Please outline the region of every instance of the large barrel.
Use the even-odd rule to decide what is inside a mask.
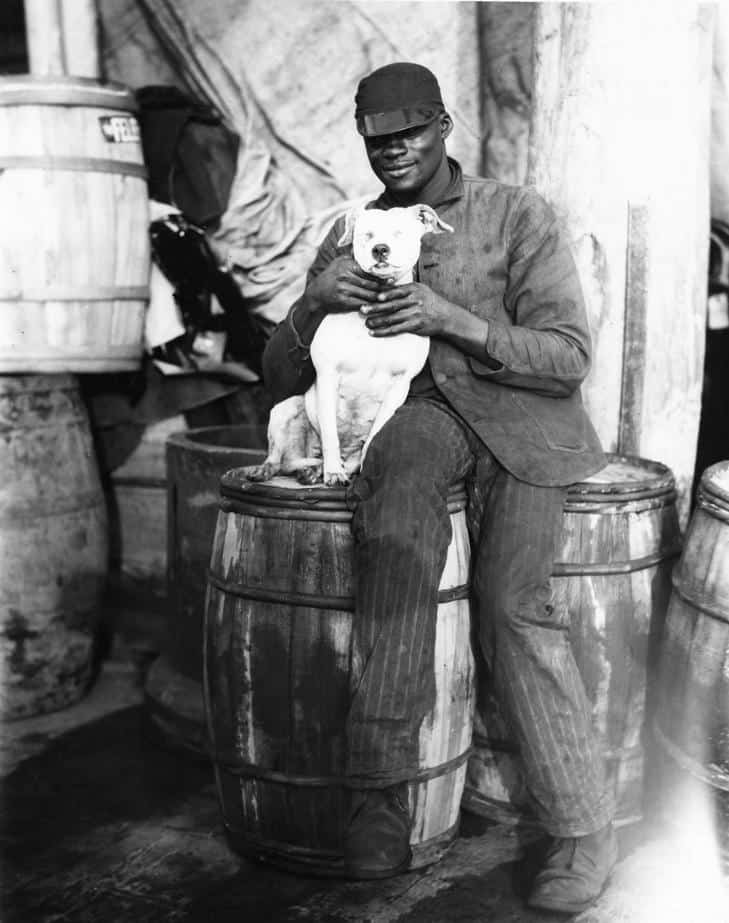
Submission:
[[[105,614],[112,628],[113,652],[118,656],[144,660],[160,653],[166,640],[167,624],[167,486],[165,467],[165,444],[168,436],[186,427],[184,416],[179,415],[146,425],[137,445],[121,464],[115,466],[104,480],[109,520],[110,566],[108,593],[105,602]],[[102,428],[98,439],[103,444],[105,438]]]
[[[221,500],[211,558],[205,621],[204,684],[207,722],[224,825],[232,846],[240,852],[302,871],[336,876],[342,869],[342,840],[347,799],[344,725],[350,699],[351,640],[354,600],[351,519],[342,488],[303,488],[288,479],[249,485],[234,471],[221,479]],[[468,594],[469,549],[463,489],[455,489],[448,498],[453,535],[441,581],[436,636],[436,701],[420,731],[420,768],[409,783],[414,868],[438,858],[456,836],[461,796],[472,731],[473,675]]]
[[[111,564],[116,593],[125,605],[149,609],[164,609],[167,589],[167,486],[165,457],[167,437],[185,428],[186,424],[183,416],[180,415],[147,425],[138,445],[125,461],[111,472],[107,484],[110,518]]]
[[[688,802],[709,802],[717,840],[721,847],[725,863],[729,863],[729,460],[708,467],[702,475],[681,558],[673,574],[673,587],[661,645],[655,726],[657,745],[665,756],[667,768],[661,800],[679,823],[695,823],[696,816],[688,816]],[[672,800],[680,790],[681,805]]]
[[[564,511],[561,545],[553,571],[554,605],[566,607],[570,626],[570,641],[592,709],[594,726],[605,757],[609,782],[616,798],[618,821],[634,820],[642,815],[643,776],[645,759],[644,728],[649,701],[649,681],[656,654],[655,638],[665,617],[670,591],[670,571],[681,547],[673,476],[664,465],[643,459],[612,455],[604,470],[569,489]],[[520,759],[494,695],[487,666],[479,660],[478,702],[474,724],[474,752],[470,760],[463,802],[466,809],[492,818],[530,820],[531,816]]]
[[[95,633],[104,589],[108,555],[105,506],[86,412],[76,380],[69,375],[0,377],[0,659],[0,710],[5,718],[21,718],[67,706],[82,696],[91,675]]]
[[[259,464],[266,456],[266,428],[251,423],[196,428],[177,432],[167,437],[165,472],[167,594],[165,610],[166,628],[162,655],[151,666],[144,686],[147,713],[166,744],[198,756],[207,755],[202,683],[203,621],[207,573],[218,511],[220,479],[227,470],[246,465]]]
[[[33,77],[26,75],[0,78],[0,270],[0,372],[101,372],[137,368],[142,357],[144,313],[148,296],[150,256],[147,184],[134,96],[126,87],[75,77]]]

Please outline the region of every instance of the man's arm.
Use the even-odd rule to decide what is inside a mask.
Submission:
[[[511,385],[559,395],[569,394],[578,387],[589,371],[591,358],[591,344],[582,288],[566,234],[549,204],[531,188],[525,188],[518,203],[509,236],[508,282],[504,295],[504,306],[513,324],[490,320],[482,356],[469,350],[472,370],[477,374]]]
[[[323,241],[307,274],[304,292],[291,307],[286,318],[276,327],[265,348],[262,359],[264,381],[275,403],[292,395],[305,392],[314,380],[314,372],[309,355],[309,347],[318,326],[326,313],[309,292],[312,281],[330,264],[337,254],[336,242],[339,238],[336,222]]]
[[[532,188],[521,191],[508,234],[508,278],[503,304],[514,323],[485,319],[477,312],[448,301],[420,282],[401,287],[379,297],[382,304],[370,309],[368,323],[376,337],[408,331],[446,339],[467,354],[473,373],[515,387],[522,387],[557,396],[567,395],[577,388],[590,368],[590,340],[582,293],[574,261],[565,236],[550,206]]]

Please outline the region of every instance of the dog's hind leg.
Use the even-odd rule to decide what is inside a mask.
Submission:
[[[405,402],[410,387],[411,377],[400,373],[393,381],[378,410],[362,449],[360,463],[364,461],[366,453],[373,438],[401,405]]]
[[[300,457],[306,454],[304,432],[300,421],[306,422],[303,396],[296,395],[277,404],[271,409],[268,427],[268,455],[262,464],[242,468],[241,473],[251,481],[265,481],[280,473],[286,473],[291,457]]]

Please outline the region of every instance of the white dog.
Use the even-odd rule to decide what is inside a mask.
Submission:
[[[262,465],[243,469],[250,480],[267,480],[277,474],[296,474],[299,480],[309,484],[321,480],[328,486],[346,484],[358,470],[373,437],[406,399],[411,381],[425,365],[429,349],[429,338],[407,332],[387,337],[371,337],[361,312],[327,313],[317,330],[309,350],[317,378],[305,395],[288,398],[272,408],[268,430],[268,456]],[[354,260],[370,275],[402,284],[412,281],[423,234],[454,230],[440,219],[430,206],[420,205],[382,210],[360,208],[346,216],[344,233],[337,245],[343,247],[352,242]]]

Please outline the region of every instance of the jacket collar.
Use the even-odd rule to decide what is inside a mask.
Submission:
[[[440,206],[463,197],[464,191],[463,176],[461,166],[455,159],[447,157],[450,170],[450,178],[445,188],[434,193],[431,197],[426,194],[417,202],[429,205],[436,209]],[[390,208],[396,204],[386,188],[372,205],[376,208]]]

